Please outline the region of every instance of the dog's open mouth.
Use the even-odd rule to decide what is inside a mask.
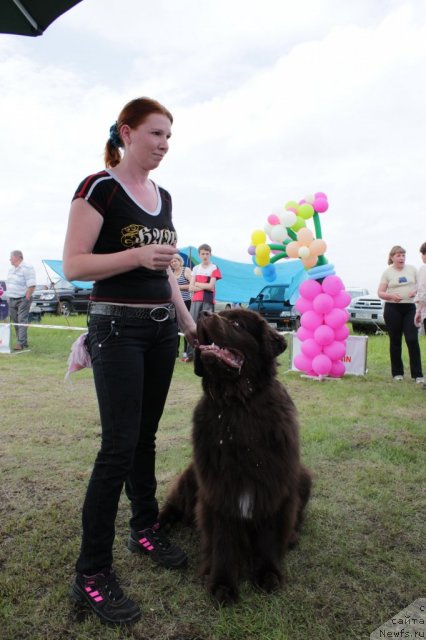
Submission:
[[[202,354],[204,356],[217,358],[223,362],[228,366],[232,368],[241,369],[244,363],[244,358],[241,352],[237,350],[230,348],[221,348],[213,343],[208,345],[204,345],[200,344],[198,347]]]

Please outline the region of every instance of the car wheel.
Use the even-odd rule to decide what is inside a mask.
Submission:
[[[70,302],[65,300],[64,301],[60,301],[59,306],[60,314],[65,316],[69,316],[71,314],[72,310],[72,306]]]

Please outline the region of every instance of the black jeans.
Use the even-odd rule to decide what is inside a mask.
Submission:
[[[414,325],[415,309],[415,305],[406,303],[390,303],[386,302],[384,308],[384,318],[389,335],[390,343],[390,355],[392,376],[400,375],[404,375],[404,368],[402,358],[402,336],[404,336],[409,355],[410,369],[411,377],[415,379],[423,377],[422,371],[420,349],[418,338],[418,328]]]
[[[91,355],[102,428],[101,447],[96,457],[83,508],[83,532],[80,556],[76,564],[76,571],[89,574],[112,566],[112,550],[115,533],[115,521],[123,485],[131,504],[132,516],[130,520],[130,527],[137,530],[152,526],[157,521],[158,511],[155,470],[156,432],[164,407],[174,368],[177,342],[177,323],[170,319],[160,323],[150,319],[125,319],[91,315],[89,321],[89,348]]]

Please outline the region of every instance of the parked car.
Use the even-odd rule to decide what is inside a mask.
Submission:
[[[292,331],[297,330],[300,325],[300,314],[292,304],[288,301],[288,286],[284,285],[266,285],[255,298],[251,298],[247,308],[259,312],[267,321],[278,329]]]
[[[349,321],[352,325],[353,330],[358,332],[369,333],[380,331],[385,331],[386,327],[383,316],[384,304],[382,300],[376,296],[368,295],[353,298],[347,310],[349,313]]]
[[[83,289],[78,287],[64,279],[60,279],[49,288],[35,291],[32,297],[31,311],[35,313],[48,313],[61,315],[68,315],[72,313],[86,313],[88,308],[92,289]]]
[[[368,289],[359,287],[348,287],[346,290],[349,294],[351,297],[351,299],[362,296],[369,295],[369,293]]]

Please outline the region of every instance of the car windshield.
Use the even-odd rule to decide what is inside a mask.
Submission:
[[[280,302],[286,299],[286,295],[287,287],[278,285],[276,286],[272,286],[264,288],[261,292],[262,297],[263,295],[263,300],[268,301],[276,302]]]

